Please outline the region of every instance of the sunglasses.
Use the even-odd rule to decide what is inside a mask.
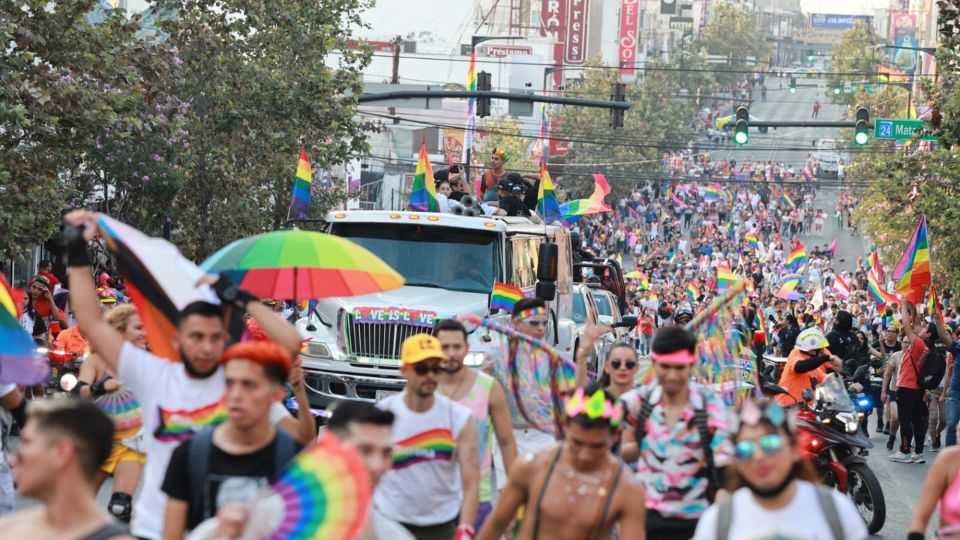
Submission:
[[[522,321],[523,324],[525,324],[536,327],[543,326],[547,326],[547,321],[540,319],[527,319]]]
[[[428,373],[438,374],[446,371],[445,367],[439,364],[434,365],[430,366],[420,363],[414,365],[413,369],[416,374],[422,376]]]
[[[735,447],[736,458],[741,461],[747,461],[756,455],[759,449],[766,455],[773,455],[780,451],[784,446],[784,438],[778,434],[769,434],[759,438],[756,442],[748,440],[744,440],[737,443]]]
[[[609,362],[613,369],[620,369],[622,365],[627,369],[633,369],[638,366],[636,361],[630,361],[622,362],[619,360],[613,360]]]

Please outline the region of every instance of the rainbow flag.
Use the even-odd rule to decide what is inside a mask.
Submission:
[[[699,291],[694,283],[690,281],[686,288],[686,293],[691,303],[697,302],[700,296]]]
[[[764,321],[765,317],[762,309],[759,309],[756,314],[758,325],[758,333],[762,334],[764,339],[764,343],[768,342],[767,341],[767,335],[766,326]]]
[[[759,252],[760,248],[759,238],[755,232],[749,232],[744,236],[748,246],[753,250]]]
[[[800,279],[792,278],[788,279],[785,275],[779,290],[773,295],[779,298],[786,300],[799,300],[804,297],[799,293],[795,291],[800,282]]]
[[[872,270],[867,273],[868,290],[876,305],[880,307],[886,304],[895,304],[899,303],[898,299],[893,295],[887,292],[878,281],[876,274]]]
[[[792,209],[797,207],[796,206],[794,202],[790,196],[785,192],[783,193],[782,193],[780,198],[783,203],[784,203]]]
[[[523,292],[520,288],[507,284],[499,282],[494,282],[490,302],[490,311],[501,310],[507,312],[512,312],[514,306],[520,299],[524,298]]]
[[[923,299],[924,288],[932,283],[929,248],[925,215],[921,217],[911,240],[892,275],[892,279],[897,281],[896,290],[906,299],[912,303],[917,304]]]
[[[732,286],[741,281],[737,275],[733,273],[729,266],[723,265],[717,267],[717,293],[723,293]]]
[[[466,164],[468,161],[468,153],[473,146],[473,141],[476,124],[475,112],[476,104],[476,98],[468,98],[467,109],[466,126],[464,136],[464,142],[461,160]],[[470,55],[466,80],[466,90],[472,92],[477,90],[477,85],[476,76],[477,72],[476,63],[476,53],[473,49]]]
[[[794,249],[790,254],[786,262],[785,267],[793,273],[801,273],[806,269],[807,257],[804,245],[802,243]]]
[[[565,203],[560,206],[561,221],[567,226],[581,219],[583,215],[588,215],[609,212],[613,210],[604,201],[605,196],[610,193],[610,187],[603,174],[598,173],[593,175],[595,184],[593,192],[589,198],[576,200]]]
[[[537,204],[537,210],[541,215],[545,223],[549,224],[560,219],[561,215],[560,206],[556,194],[553,182],[550,176],[545,163],[542,163],[540,173],[541,178],[539,186]]]
[[[942,307],[939,301],[934,285],[931,283],[929,292],[928,313],[932,318],[936,313],[937,320],[943,320],[943,316]]]
[[[439,205],[437,200],[432,168],[429,159],[425,143],[425,135],[420,148],[413,184],[411,190],[411,197],[409,207],[411,211],[420,211],[439,212]]]
[[[812,167],[808,162],[804,167],[802,171],[802,174],[806,181],[812,181],[814,176]]]
[[[291,208],[297,210],[299,219],[305,219],[308,215],[311,197],[311,186],[313,177],[311,164],[307,152],[301,147],[294,181]]]
[[[650,291],[648,297],[649,300],[655,301],[659,301],[659,297],[656,292],[652,291]]]
[[[834,239],[831,244],[830,247],[830,255],[832,259],[835,255],[838,248],[838,240]]]
[[[729,240],[734,241],[736,240],[736,232],[732,221],[727,224],[726,229],[726,236],[727,236]]]
[[[720,186],[714,183],[712,183],[707,185],[704,196],[704,202],[715,202],[720,200],[721,196],[721,191]]]

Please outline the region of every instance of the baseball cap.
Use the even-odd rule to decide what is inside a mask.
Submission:
[[[497,189],[500,189],[505,191],[509,191],[513,188],[513,183],[508,179],[503,179],[498,182]]]
[[[440,360],[447,360],[447,356],[443,353],[440,342],[437,338],[429,334],[423,333],[410,336],[402,343],[400,356],[403,365],[412,365],[427,360],[435,359]]]

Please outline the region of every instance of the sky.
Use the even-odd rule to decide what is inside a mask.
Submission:
[[[356,35],[373,39],[387,39],[393,36],[400,35],[406,38],[410,33],[431,32],[437,39],[434,45],[447,47],[451,50],[458,49],[458,44],[464,42],[465,36],[470,34],[469,30],[472,26],[472,17],[475,0],[378,0],[373,8],[364,13],[363,20],[370,28],[357,30]],[[418,42],[425,41],[417,38]]]

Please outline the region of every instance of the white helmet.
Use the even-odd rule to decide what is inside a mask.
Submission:
[[[814,327],[802,331],[798,336],[795,343],[795,347],[803,352],[807,352],[828,347],[829,343],[825,336],[819,328]]]

